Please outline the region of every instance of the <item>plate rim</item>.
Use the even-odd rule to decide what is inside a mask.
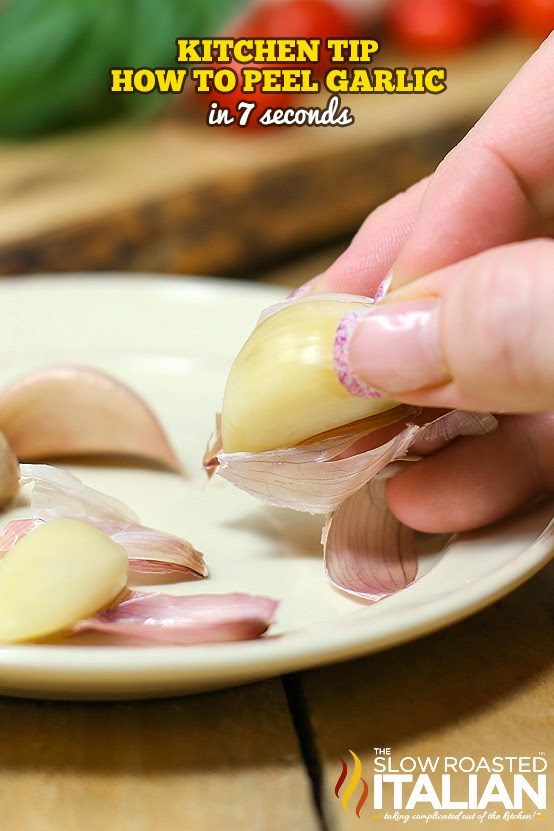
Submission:
[[[405,621],[395,626],[395,615],[385,618],[386,625],[380,627],[381,620],[374,618],[370,623],[373,637],[368,641],[368,632],[363,626],[327,631],[324,642],[311,643],[309,654],[305,652],[305,629],[256,641],[192,646],[176,645],[128,646],[28,644],[0,646],[0,690],[8,690],[11,695],[109,698],[174,695],[176,691],[187,692],[245,683],[281,674],[349,660],[411,641],[456,623],[485,608],[511,592],[542,569],[554,556],[554,544],[544,532],[531,546],[494,571],[454,590],[426,605],[418,606],[412,625],[407,627]],[[60,286],[106,289],[116,283],[135,293],[138,286],[143,290],[209,294],[215,290],[234,295],[248,293],[277,302],[286,290],[275,284],[264,284],[230,278],[160,275],[152,273],[83,272],[67,274],[41,274],[1,278],[0,295],[6,290],[28,288],[30,283],[45,290],[60,290]],[[117,670],[121,689],[105,693],[106,676]],[[44,684],[47,692],[26,689],[24,675],[31,673],[35,684]],[[63,676],[69,669],[74,678],[67,683],[67,692],[57,685],[56,674]],[[18,676],[21,680],[14,690],[13,683]],[[379,636],[374,638],[374,629],[381,629]]]

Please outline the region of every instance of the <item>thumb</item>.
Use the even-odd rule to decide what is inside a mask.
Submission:
[[[383,393],[398,400],[423,406],[518,412],[554,409],[554,240],[533,240],[490,250],[424,277],[389,296],[386,302],[364,311],[348,315],[340,322],[335,345],[336,371],[344,386],[355,395],[373,396]]]

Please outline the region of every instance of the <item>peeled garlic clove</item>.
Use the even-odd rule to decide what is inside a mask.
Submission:
[[[221,421],[223,449],[226,453],[242,451],[261,451],[295,446],[315,436],[395,407],[397,403],[390,399],[353,397],[339,382],[333,364],[333,346],[337,326],[342,317],[350,311],[367,308],[370,303],[368,299],[345,299],[330,297],[313,297],[280,305],[275,312],[262,318],[232,365],[225,390]]]
[[[80,620],[94,614],[105,607],[117,597],[126,585],[128,567],[127,558],[121,547],[96,528],[83,522],[67,519],[59,519],[43,524],[22,538],[0,563],[0,642],[7,643],[34,640],[67,629]]]
[[[14,502],[19,491],[19,467],[17,459],[13,451],[4,435],[0,432],[0,510],[2,510]]]
[[[81,455],[111,455],[136,457],[155,462],[177,471],[181,471],[181,465],[158,419],[146,402],[124,384],[107,374],[87,368],[69,366],[44,369],[25,376],[15,382],[0,394],[0,427],[17,456],[25,460]]]

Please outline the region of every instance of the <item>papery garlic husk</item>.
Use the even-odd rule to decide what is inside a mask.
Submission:
[[[418,577],[418,561],[415,543],[415,532],[397,520],[388,507],[385,498],[385,479],[395,475],[407,460],[416,461],[419,454],[427,455],[440,449],[461,436],[483,436],[496,429],[497,421],[491,414],[460,411],[451,411],[422,426],[408,426],[396,439],[371,453],[381,454],[380,460],[375,461],[372,473],[360,488],[349,492],[327,517],[322,536],[325,567],[328,578],[334,586],[348,594],[370,601],[377,601],[410,585]],[[347,466],[366,454],[361,453],[345,460]]]
[[[183,645],[230,642],[255,639],[261,636],[273,622],[279,602],[271,597],[241,593],[188,595],[179,596],[155,592],[132,592],[122,602],[79,623],[73,630],[77,633],[90,630],[113,635]]]
[[[167,437],[159,420],[148,404],[129,387],[110,375],[87,367],[61,366],[41,369],[19,378],[0,393],[0,427],[18,458],[22,460],[34,460],[89,455],[104,455],[141,458],[176,471],[182,471],[180,462]]]
[[[19,465],[16,457],[5,436],[0,432],[0,511],[10,506],[15,500],[19,491]]]
[[[415,532],[397,519],[387,507],[385,495],[385,480],[377,477],[369,482],[341,503],[335,512],[328,516],[322,535],[325,570],[328,578],[332,585],[348,594],[367,600],[375,601],[401,590],[412,583],[417,577],[418,565],[415,543]]]
[[[137,516],[128,506],[114,498],[87,486],[67,470],[47,465],[21,464],[21,486],[32,485],[31,506],[32,518],[15,520],[7,524],[0,532],[0,553],[8,551],[23,537],[42,524],[61,518],[70,518],[91,524],[109,536],[124,549],[128,557],[131,570],[137,573],[178,573],[181,579],[205,577],[209,574],[202,554],[186,540],[166,532],[141,525]]]
[[[417,560],[413,532],[397,521],[387,508],[381,478],[397,472],[399,466],[440,449],[458,437],[486,435],[497,427],[496,419],[491,414],[450,411],[424,425],[402,424],[396,435],[378,446],[365,450],[361,441],[368,432],[367,428],[353,428],[350,435],[337,436],[291,448],[253,453],[217,453],[217,474],[249,494],[268,503],[301,511],[327,514],[322,540],[327,574],[334,586],[349,594],[374,602],[409,585],[417,577]]]
[[[334,295],[288,301],[265,313],[233,363],[227,380],[221,417],[222,444],[225,453],[262,451],[294,447],[316,436],[397,407],[397,402],[387,398],[362,398],[351,395],[338,381],[333,362],[333,344],[338,323],[346,313],[373,305],[369,298]]]

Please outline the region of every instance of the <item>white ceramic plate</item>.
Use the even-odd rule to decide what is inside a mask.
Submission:
[[[65,645],[27,645],[0,647],[0,692],[13,695],[70,698],[117,698],[166,695],[218,688],[369,653],[415,638],[471,614],[521,584],[547,562],[552,552],[545,540],[534,542],[553,515],[552,505],[454,541],[437,567],[432,553],[422,559],[423,578],[399,594],[369,607],[351,600],[329,587],[323,572],[319,539],[321,519],[264,506],[216,477],[207,485],[199,463],[221,396],[228,366],[263,307],[282,298],[280,289],[226,281],[138,277],[130,275],[3,280],[0,284],[0,384],[36,366],[64,362],[88,364],[112,372],[141,392],[159,413],[191,477],[187,481],[168,473],[140,469],[71,467],[87,483],[122,499],[138,512],[144,523],[188,537],[205,555],[212,574],[207,581],[177,584],[172,592],[243,591],[273,595],[283,601],[272,634],[257,642],[189,647],[168,646],[128,647],[76,642]],[[21,505],[4,519],[29,514]]]

